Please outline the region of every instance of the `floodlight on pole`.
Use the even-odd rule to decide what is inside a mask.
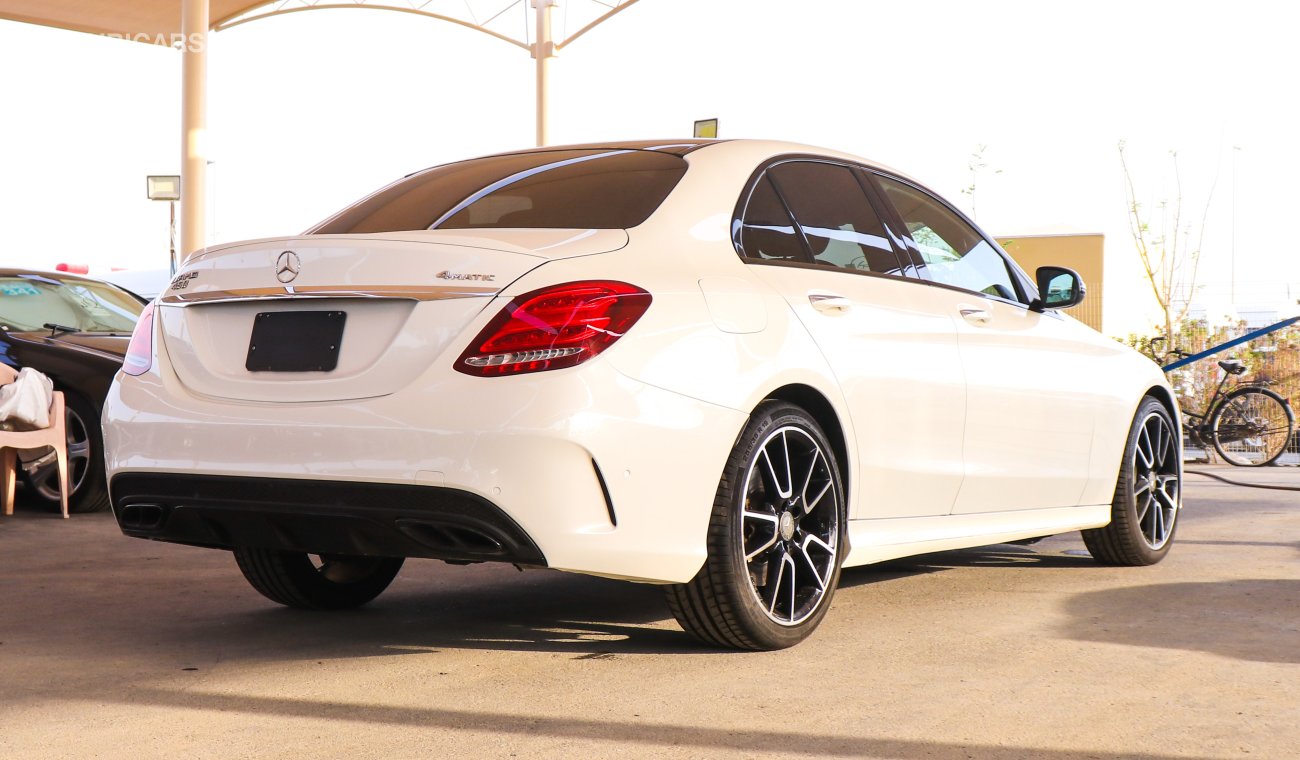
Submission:
[[[697,120],[694,123],[693,136],[699,138],[713,139],[718,137],[718,125],[719,121],[716,117],[711,119]]]
[[[176,237],[176,202],[181,200],[182,178],[177,175],[148,175],[147,180],[147,196],[149,200],[158,201],[167,201],[169,205],[169,250],[170,272],[174,276],[177,266]]]

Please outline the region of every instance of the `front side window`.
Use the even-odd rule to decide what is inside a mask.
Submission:
[[[898,212],[915,245],[913,254],[917,268],[936,282],[1019,302],[1013,276],[1002,256],[976,230],[936,199],[913,187],[886,177],[877,177],[886,196]]]
[[[308,234],[345,234],[395,232],[435,229],[532,228],[624,229],[640,225],[656,210],[680,180],[689,165],[681,157],[660,152],[622,149],[579,149],[498,155],[450,164],[423,171],[387,187],[310,230]]]

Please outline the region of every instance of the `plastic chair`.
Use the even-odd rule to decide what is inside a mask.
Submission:
[[[65,402],[63,393],[55,390],[50,411],[51,423],[48,428],[29,431],[0,431],[0,496],[3,500],[3,515],[13,515],[13,506],[17,476],[16,450],[51,446],[56,453],[59,479],[62,513],[63,518],[68,519],[68,500],[69,486]],[[17,378],[17,371],[6,365],[0,363],[0,386],[11,383]]]

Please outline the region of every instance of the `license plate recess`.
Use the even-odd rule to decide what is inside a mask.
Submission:
[[[337,366],[340,347],[347,314],[342,311],[284,311],[258,313],[255,317],[246,360],[246,369],[251,372],[288,372],[333,371]]]

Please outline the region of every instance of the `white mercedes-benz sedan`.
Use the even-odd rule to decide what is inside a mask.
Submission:
[[[777,142],[676,140],[549,147],[455,162],[407,175],[301,235],[213,247],[194,255],[140,320],[102,417],[112,504],[121,530],[129,536],[230,550],[253,588],[288,606],[331,609],[362,605],[383,592],[407,557],[463,562],[498,561],[665,585],[670,609],[687,631],[714,645],[753,649],[787,648],[808,636],[828,611],[842,566],[1080,530],[1093,557],[1108,565],[1148,565],[1169,552],[1180,507],[1181,449],[1177,406],[1156,365],[1061,312],[1084,298],[1084,284],[1068,267],[1044,267],[1029,277],[984,233],[951,205],[903,174],[847,154]]]

